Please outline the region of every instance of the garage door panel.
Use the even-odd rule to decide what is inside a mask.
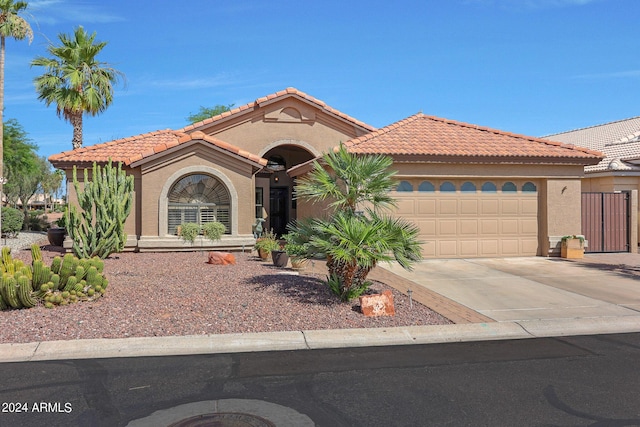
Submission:
[[[463,236],[478,236],[478,219],[460,219],[460,234]]]
[[[518,215],[520,208],[520,201],[516,199],[501,199],[501,215]]]
[[[516,256],[520,254],[520,243],[518,239],[501,239],[500,244],[501,242],[501,249],[502,255],[507,256]]]
[[[415,224],[417,224],[420,230],[420,235],[432,236],[436,234],[436,220],[421,220],[423,221],[419,221]]]
[[[486,219],[480,218],[480,234],[485,235],[498,235],[499,231],[499,220],[494,218],[490,219]]]
[[[430,200],[417,200],[418,212],[416,212],[420,215],[435,215],[436,213],[436,200],[432,199]]]
[[[500,221],[501,229],[501,234],[504,235],[517,235],[519,232],[519,220],[517,219],[503,219]]]
[[[458,240],[438,240],[438,256],[447,257],[457,257],[458,255],[457,249],[458,245]]]
[[[521,252],[524,253],[535,254],[537,251],[538,246],[538,242],[537,238],[533,239],[522,239],[521,242]]]
[[[476,257],[480,255],[478,250],[479,248],[479,244],[478,240],[460,240],[460,255],[464,257]]]
[[[521,214],[526,215],[537,215],[538,210],[537,201],[538,200],[524,199],[526,200],[521,200]]]
[[[398,209],[398,213],[404,216],[415,216],[416,213],[415,208],[416,201],[412,199],[398,199],[397,202]]]
[[[423,192],[402,193],[397,213],[417,225],[420,231],[419,239],[422,241],[423,257],[486,257],[509,256],[532,256],[538,253],[538,208],[537,193],[511,192],[507,193],[497,192],[460,193],[459,188],[457,193]],[[476,182],[476,187],[481,188],[482,183]],[[519,189],[522,183],[517,183]]]
[[[450,219],[448,220],[442,220],[438,221],[438,233],[443,236],[454,236],[458,234],[457,227],[457,219]]]
[[[489,257],[492,256],[499,256],[499,239],[486,239],[481,241],[481,256]]]
[[[458,215],[458,199],[446,199],[444,200],[439,200],[439,215]]]
[[[479,214],[478,208],[479,208],[478,200],[474,200],[462,199],[460,202],[460,215],[467,216],[467,215],[476,216]]]
[[[528,219],[524,218],[526,219],[522,219],[519,221],[520,227],[520,234],[522,235],[537,236],[537,220],[535,219]]]
[[[500,204],[498,199],[487,199],[481,201],[481,210],[480,214],[483,215],[489,215],[494,216],[499,214],[499,208]]]

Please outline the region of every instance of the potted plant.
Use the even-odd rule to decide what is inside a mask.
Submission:
[[[291,231],[291,232],[283,236],[283,238],[286,242],[284,249],[288,255],[291,262],[292,268],[298,270],[303,269],[307,262],[308,244],[301,242],[301,236],[297,232]]]
[[[279,244],[274,233],[270,230],[265,232],[264,232],[262,236],[257,239],[255,244],[254,249],[258,252],[259,256],[263,261],[267,259],[271,251],[279,249]]]
[[[287,266],[289,260],[289,256],[282,246],[277,241],[277,248],[272,250],[271,252],[273,264],[277,267],[283,268]]]
[[[56,222],[55,220],[56,227],[50,227],[47,231],[47,237],[50,244],[54,246],[63,246],[67,230],[66,229],[67,214],[66,209],[64,213]]]
[[[569,259],[579,259],[584,257],[584,249],[585,237],[582,235],[566,235],[561,238],[561,257]]]

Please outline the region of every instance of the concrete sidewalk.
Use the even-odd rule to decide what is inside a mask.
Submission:
[[[293,331],[269,333],[60,341],[20,344],[0,344],[0,362],[10,362],[98,358],[155,356],[289,350],[308,350],[330,348],[418,344],[600,334],[640,332],[640,254],[615,254],[615,256],[587,256],[580,262],[549,258],[521,258],[424,260],[410,273],[396,266],[376,268],[370,278],[383,281],[405,293],[411,288],[413,297],[457,323],[453,325],[365,329]]]

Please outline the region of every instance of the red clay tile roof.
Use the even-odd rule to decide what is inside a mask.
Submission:
[[[94,162],[106,162],[110,159],[116,162],[122,162],[126,165],[139,161],[179,145],[195,140],[201,140],[262,166],[266,166],[267,160],[220,140],[200,132],[189,134],[183,132],[166,129],[104,143],[63,152],[50,156],[49,160],[52,164]]]
[[[583,160],[589,163],[596,163],[603,157],[601,153],[572,145],[501,131],[446,119],[429,116],[419,113],[373,132],[346,142],[349,151],[354,153],[419,156],[467,157],[503,157],[506,161],[510,158],[545,158],[558,160],[570,158]]]
[[[259,98],[252,102],[196,123],[186,126],[180,130],[184,132],[189,132],[197,129],[201,127],[224,119],[254,108],[283,99],[290,96],[294,96],[307,101],[328,113],[347,121],[368,131],[374,131],[376,128],[343,113],[329,106],[324,102],[293,87],[289,87],[284,90]]]

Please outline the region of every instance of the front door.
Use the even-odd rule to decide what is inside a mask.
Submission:
[[[270,207],[269,218],[272,231],[278,236],[280,236],[287,233],[286,226],[288,222],[288,187],[272,187],[270,190]]]

